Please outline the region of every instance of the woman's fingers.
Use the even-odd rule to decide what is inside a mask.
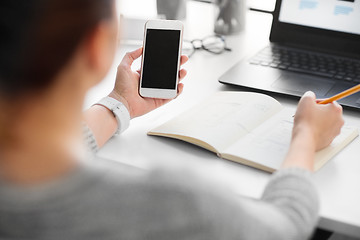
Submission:
[[[179,72],[179,81],[183,80],[186,76],[187,75],[187,71],[185,69],[181,69]],[[184,55],[182,55],[181,58],[181,65],[185,64],[189,59],[188,56]],[[181,92],[179,90],[179,95],[182,91],[183,87],[183,84],[181,84]]]
[[[184,84],[180,83],[178,86],[178,95],[179,95],[183,92],[184,86]]]
[[[182,65],[186,63],[189,59],[188,56],[184,55],[182,55],[180,60],[180,64]]]
[[[181,69],[179,72],[179,79],[180,81],[186,77],[187,73],[188,72],[184,69]]]

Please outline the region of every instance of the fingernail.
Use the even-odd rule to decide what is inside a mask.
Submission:
[[[316,97],[314,93],[315,92],[309,91],[308,91],[303,95],[306,96],[314,98]]]

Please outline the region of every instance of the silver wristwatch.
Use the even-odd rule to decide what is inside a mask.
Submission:
[[[118,128],[115,134],[117,135],[123,132],[129,127],[130,121],[130,115],[128,110],[124,104],[117,100],[113,98],[109,97],[106,97],[102,99],[97,103],[94,105],[99,105],[104,107],[111,111],[114,115],[116,119],[118,124]]]

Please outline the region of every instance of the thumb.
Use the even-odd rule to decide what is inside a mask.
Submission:
[[[316,101],[316,97],[315,93],[311,91],[308,91],[303,95],[301,100],[307,99],[311,99],[312,101]]]
[[[141,56],[143,52],[143,48],[142,47],[134,51],[126,53],[126,54],[122,61],[122,64],[129,66],[131,66],[134,61],[140,57],[141,57]]]
[[[311,91],[309,91],[305,93],[301,98],[299,102],[299,105],[303,105],[307,103],[309,104],[310,103],[314,103],[316,102],[316,98],[315,94]]]
[[[315,93],[311,91],[307,91],[303,96],[304,97],[309,97],[315,99],[316,99],[316,97]]]

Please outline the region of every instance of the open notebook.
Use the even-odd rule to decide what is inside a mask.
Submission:
[[[290,143],[293,121],[294,111],[283,108],[281,104],[271,97],[263,94],[244,92],[219,92],[198,105],[151,131],[147,134],[178,139],[194,144],[216,153],[219,157],[240,163],[270,172],[272,172],[280,168],[285,157]],[[333,142],[330,146],[316,153],[315,166],[315,170],[319,169],[330,159],[358,136],[358,129],[353,127],[344,126],[341,133]]]

